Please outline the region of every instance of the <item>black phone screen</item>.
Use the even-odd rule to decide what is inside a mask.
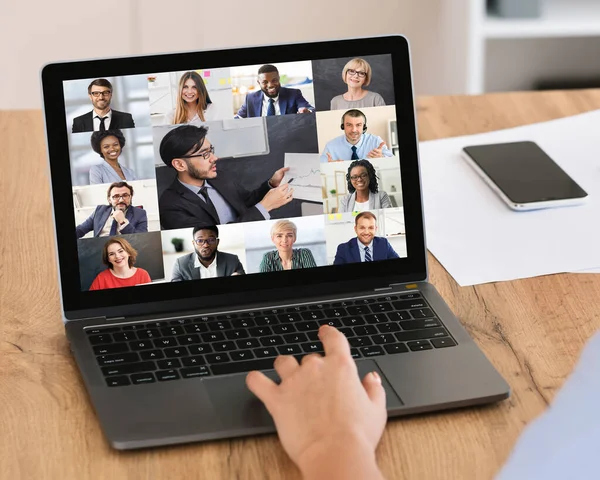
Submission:
[[[527,141],[521,142],[484,145],[465,147],[464,150],[474,162],[497,186],[510,200],[517,204],[524,204],[537,202],[587,197],[587,193],[570,177],[534,142]]]

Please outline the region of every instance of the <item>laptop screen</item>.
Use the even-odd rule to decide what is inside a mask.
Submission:
[[[76,238],[81,291],[144,286],[168,282],[211,281],[215,278],[288,271],[354,263],[361,264],[405,257],[407,252],[392,62],[390,53],[298,61],[265,63],[219,67],[199,63],[185,70],[155,71],[119,76],[104,75],[63,81],[74,214],[73,234]]]

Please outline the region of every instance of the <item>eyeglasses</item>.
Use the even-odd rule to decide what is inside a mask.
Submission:
[[[196,245],[201,246],[199,245],[206,244],[211,246],[217,243],[217,238],[211,237],[204,239],[194,239],[193,241]]]
[[[350,178],[352,181],[363,180],[369,177],[367,173],[363,173],[359,175],[356,175],[350,176]]]
[[[101,96],[106,96],[106,97],[110,96],[112,92],[109,90],[105,91],[100,91],[102,92],[97,91],[93,91],[90,93],[93,97],[97,98]]]
[[[119,200],[121,198],[125,199],[123,200],[127,200],[132,196],[128,193],[123,193],[125,194],[116,194],[111,196],[111,199],[115,201]]]
[[[347,72],[348,75],[356,75],[360,78],[365,78],[366,76],[366,72],[362,71],[358,71],[353,69],[348,69]]]
[[[215,150],[214,145],[210,145],[212,146],[207,150],[201,151],[201,152],[197,154],[185,155],[180,156],[179,158],[187,158],[202,157],[205,159],[209,159],[213,154],[214,156]]]

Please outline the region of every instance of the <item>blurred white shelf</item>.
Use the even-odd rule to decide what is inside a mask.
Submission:
[[[545,0],[542,5],[542,14],[540,18],[524,19],[508,19],[487,15],[483,24],[483,35],[487,38],[491,39],[573,37],[579,37],[600,36],[600,2],[593,0]]]

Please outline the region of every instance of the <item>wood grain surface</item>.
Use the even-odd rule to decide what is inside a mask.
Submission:
[[[102,479],[106,478],[155,479],[193,477],[211,479],[299,479],[299,473],[283,452],[275,435],[121,453],[108,448],[68,348],[61,319],[44,133],[41,111],[4,111],[0,113],[0,197],[0,419],[0,478]],[[525,425],[545,409],[572,369],[586,340],[600,327],[600,274],[563,274],[460,288],[437,261],[430,256],[430,278],[475,340],[512,387],[511,399],[489,406],[394,420],[389,422],[378,451],[378,459],[386,478],[453,479],[489,479],[500,468]],[[494,94],[481,96],[425,97],[417,100],[418,121],[421,141],[482,132],[558,118],[600,108],[600,90]]]

